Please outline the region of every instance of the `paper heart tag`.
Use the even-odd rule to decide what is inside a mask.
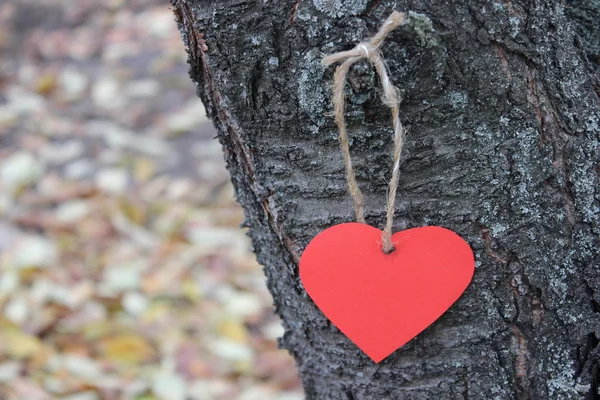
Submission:
[[[457,234],[447,229],[435,226],[420,227],[395,233],[392,238],[397,250],[387,255],[381,249],[381,231],[368,225],[357,223],[344,223],[329,228],[315,237],[306,248],[300,260],[300,277],[307,293],[330,321],[374,361],[378,363],[417,335],[441,316],[463,293],[471,281],[474,271],[474,258],[470,246]]]

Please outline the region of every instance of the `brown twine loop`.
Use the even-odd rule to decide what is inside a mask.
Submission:
[[[387,203],[387,216],[386,225],[382,235],[383,251],[388,254],[394,251],[394,245],[391,239],[394,214],[394,208],[399,176],[399,163],[405,135],[405,131],[399,119],[399,105],[400,101],[397,88],[391,83],[379,48],[390,32],[406,22],[406,14],[394,11],[371,39],[360,43],[353,49],[332,54],[323,58],[323,65],[328,66],[339,61],[344,61],[337,68],[334,75],[333,98],[335,118],[339,131],[339,140],[344,157],[347,181],[350,193],[354,201],[354,207],[357,221],[365,224],[364,211],[364,201],[362,193],[357,183],[350,156],[348,137],[344,115],[345,105],[345,97],[344,90],[349,69],[354,64],[364,59],[368,60],[374,67],[381,81],[383,89],[383,102],[391,108],[394,133],[393,167],[391,180],[389,184]]]

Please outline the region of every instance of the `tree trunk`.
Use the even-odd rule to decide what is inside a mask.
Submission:
[[[427,0],[170,0],[189,53],[190,74],[219,133],[238,199],[245,210],[249,232],[286,333],[279,343],[296,358],[307,399],[599,399],[600,365],[600,186],[599,182],[600,90],[600,2],[540,0]],[[472,284],[455,305],[428,329],[379,364],[375,364],[327,320],[303,290],[298,274],[298,259],[310,239],[331,225],[354,220],[353,209],[347,189],[330,97],[333,69],[320,66],[322,55],[350,48],[373,34],[393,9],[411,11],[408,24],[391,33],[382,48],[393,81],[402,91],[401,119],[409,131],[402,160],[394,230],[436,224],[455,230],[473,247],[477,266]],[[356,174],[366,198],[367,223],[383,228],[386,187],[391,173],[392,141],[389,109],[379,101],[379,84],[372,68],[365,61],[350,70],[348,89],[347,119]]]

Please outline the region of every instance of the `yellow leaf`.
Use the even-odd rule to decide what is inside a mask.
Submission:
[[[21,331],[14,329],[8,329],[0,334],[0,352],[5,354],[10,358],[19,360],[26,359],[31,357],[43,347],[40,341],[37,337],[29,335]]]
[[[154,350],[144,338],[133,334],[124,334],[122,335],[113,337],[105,340],[103,344],[104,356],[108,360],[120,363],[137,364],[149,360],[154,354]]]
[[[246,327],[239,321],[233,320],[227,320],[222,322],[218,326],[217,331],[220,336],[239,343],[246,343],[248,339],[248,335]]]
[[[140,158],[135,162],[134,167],[134,171],[133,171],[135,179],[139,182],[146,182],[154,175],[155,171],[155,167],[154,163],[150,160],[146,158]]]
[[[186,280],[182,283],[182,292],[186,299],[193,303],[199,302],[202,298],[202,294],[200,289],[196,283],[192,279]]]
[[[41,94],[44,95],[50,93],[56,86],[56,79],[54,75],[49,74],[45,74],[45,75],[40,76],[36,83],[36,91]]]
[[[136,204],[126,199],[120,199],[120,208],[123,214],[132,222],[138,225],[143,225],[145,217],[145,211],[141,204]]]

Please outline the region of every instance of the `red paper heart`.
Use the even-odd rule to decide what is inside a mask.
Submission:
[[[300,260],[300,277],[307,292],[324,314],[334,324],[375,362],[379,362],[420,333],[442,315],[464,292],[471,280],[474,272],[474,258],[470,246],[457,234],[447,229],[435,226],[420,227],[395,233],[392,237],[396,250],[390,254],[382,253],[381,231],[368,225],[357,223],[344,223],[329,228],[315,237],[306,248]]]

